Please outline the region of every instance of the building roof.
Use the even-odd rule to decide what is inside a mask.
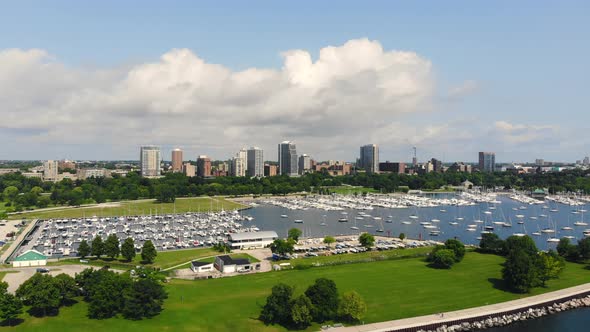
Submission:
[[[193,261],[191,262],[192,266],[196,267],[200,267],[208,265],[212,265],[214,263],[208,262],[197,261]]]
[[[31,249],[32,250],[28,250],[14,259],[14,261],[29,261],[42,260],[46,260],[47,258],[46,256],[39,252],[35,250]]]
[[[234,241],[239,240],[246,240],[261,239],[278,238],[277,232],[273,231],[261,231],[259,232],[251,232],[231,233],[229,236],[230,240]]]
[[[218,258],[222,260],[225,266],[226,265],[246,265],[250,264],[250,261],[249,260],[244,258],[234,259],[228,255],[227,255],[218,256]]]

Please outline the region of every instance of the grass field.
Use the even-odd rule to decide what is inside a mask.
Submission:
[[[199,248],[197,249],[191,249],[167,251],[159,252],[153,264],[147,265],[148,266],[156,267],[164,269],[178,265],[192,260],[220,254],[218,252],[210,248]],[[125,262],[120,260],[96,259],[88,259],[89,263],[87,264],[94,266],[101,266],[108,265],[114,268],[130,269],[140,264],[141,259],[141,255],[137,254],[134,260],[130,262]],[[74,259],[68,259],[50,263],[47,265],[56,266],[66,264],[80,264],[79,258]]]
[[[448,311],[517,299],[524,296],[503,291],[497,287],[501,272],[502,257],[472,253],[468,253],[463,261],[449,270],[439,270],[428,268],[423,260],[418,258],[322,267],[308,269],[263,273],[226,278],[194,281],[174,280],[166,286],[170,296],[161,315],[149,320],[137,321],[127,321],[119,318],[103,320],[90,320],[86,318],[86,304],[82,303],[63,309],[57,317],[33,318],[25,314],[24,321],[17,329],[21,331],[71,331],[90,330],[125,331],[284,331],[280,326],[265,326],[256,319],[272,286],[282,281],[295,286],[297,295],[302,292],[317,278],[324,277],[334,279],[340,292],[355,290],[362,295],[369,307],[364,322],[374,322]],[[568,264],[560,279],[549,282],[547,288],[535,288],[531,295],[547,292],[588,282],[590,273],[584,265]],[[307,330],[318,330],[320,326],[316,325]]]
[[[290,263],[294,267],[302,265],[308,266],[313,265],[333,265],[347,263],[367,262],[372,261],[414,257],[425,256],[432,251],[432,247],[422,247],[418,248],[398,249],[384,251],[370,251],[354,254],[344,254],[327,256],[307,257],[281,261]]]
[[[154,200],[145,200],[131,201],[113,202],[112,206],[90,207],[82,207],[76,208],[66,207],[60,209],[45,211],[31,211],[9,216],[10,219],[21,219],[25,218],[30,219],[67,218],[90,217],[95,215],[100,217],[113,216],[138,215],[157,214],[166,214],[173,213],[218,211],[222,209],[227,210],[234,210],[244,207],[244,205],[218,197],[193,197],[191,198],[177,198],[175,203],[158,203]]]

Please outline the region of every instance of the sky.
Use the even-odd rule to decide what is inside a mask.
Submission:
[[[434,157],[447,162],[477,160],[477,151],[494,151],[499,162],[520,162],[543,158],[549,161],[574,161],[590,154],[590,95],[588,91],[590,80],[590,1],[207,1],[19,1],[0,1],[0,159],[84,159],[95,160],[138,159],[140,145],[159,145],[166,160],[175,146],[183,149],[187,160],[205,154],[214,159],[229,159],[243,147],[258,146],[265,150],[265,160],[277,160],[277,144],[287,139],[296,143],[298,153],[305,153],[317,160],[356,160],[360,144],[379,144],[381,161],[410,161],[414,145],[421,161]]]

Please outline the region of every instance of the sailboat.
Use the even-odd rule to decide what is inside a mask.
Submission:
[[[574,222],[574,225],[577,226],[586,226],[589,224],[585,222],[584,221],[584,214],[582,211],[581,216],[581,220],[579,221]]]
[[[356,221],[358,217],[356,218],[355,218],[354,222],[354,226],[349,227],[354,230],[358,230],[359,228],[357,227],[357,223]]]
[[[380,228],[376,230],[376,232],[381,233],[385,232],[384,231],[383,223],[380,219],[379,221],[380,225]]]

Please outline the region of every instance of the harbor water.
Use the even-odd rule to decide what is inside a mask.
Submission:
[[[485,330],[491,332],[575,332],[590,331],[590,308],[581,308],[543,317],[538,319],[515,323],[505,327],[493,328]]]

